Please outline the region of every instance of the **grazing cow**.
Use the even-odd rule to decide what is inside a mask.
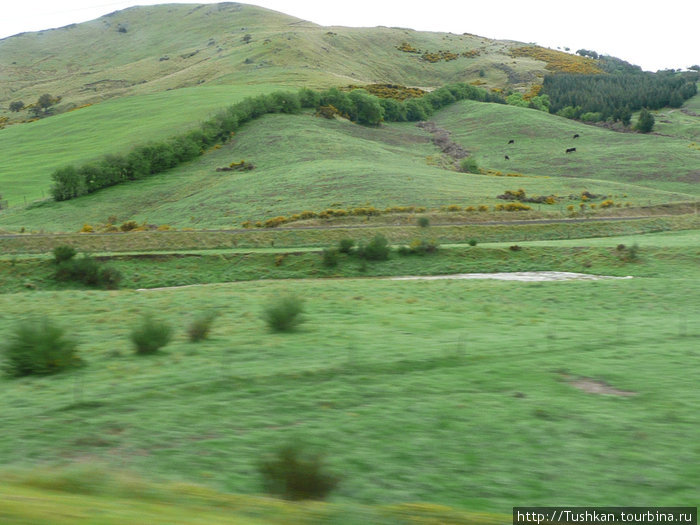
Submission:
[[[573,137],[574,139],[579,138],[580,135],[577,133],[578,134],[574,134]]]
[[[574,147],[572,148],[568,148],[566,149],[566,153],[576,152],[576,148]]]
[[[510,160],[509,156],[507,155],[505,155],[505,160]]]
[[[512,139],[510,140],[509,140],[508,144],[514,144],[514,140]]]

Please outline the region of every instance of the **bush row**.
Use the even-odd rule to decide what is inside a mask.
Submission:
[[[101,189],[128,181],[141,179],[165,171],[199,156],[210,147],[226,142],[241,125],[266,114],[277,113],[298,113],[303,108],[333,107],[342,115],[357,123],[368,125],[377,125],[383,121],[414,121],[425,120],[435,111],[458,100],[468,99],[503,103],[502,97],[468,84],[458,83],[440,88],[421,97],[400,101],[390,98],[379,98],[359,88],[348,93],[334,87],[320,93],[303,87],[299,92],[275,92],[271,94],[248,98],[221,111],[198,128],[159,142],[151,142],[137,146],[127,154],[108,154],[95,161],[78,166],[70,165],[59,168],[52,175],[51,195],[57,201],[67,200],[85,195]]]

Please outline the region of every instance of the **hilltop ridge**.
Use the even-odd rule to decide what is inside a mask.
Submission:
[[[396,83],[430,88],[456,81],[470,81],[488,88],[523,87],[542,79],[546,63],[534,57],[512,57],[510,49],[525,45],[514,41],[496,41],[470,34],[420,32],[410,29],[380,27],[370,28],[325,27],[271,10],[240,3],[214,4],[168,4],[130,8],[109,14],[92,21],[49,30],[21,34],[0,40],[0,109],[5,111],[12,100],[31,102],[44,93],[61,96],[63,110],[120,96],[151,93],[201,85],[266,84],[319,87],[377,82]]]

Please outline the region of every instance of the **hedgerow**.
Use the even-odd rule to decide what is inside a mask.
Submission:
[[[70,165],[57,168],[52,175],[53,184],[50,192],[55,201],[63,201],[82,196],[107,187],[161,173],[201,155],[211,147],[227,142],[240,126],[264,115],[273,113],[294,114],[300,112],[302,108],[315,108],[319,114],[330,118],[338,115],[363,125],[377,125],[382,122],[417,121],[426,119],[437,110],[458,100],[469,100],[504,103],[502,96],[468,84],[454,83],[418,97],[418,92],[412,93],[415,97],[404,100],[381,98],[363,89],[355,89],[347,93],[335,87],[318,93],[304,87],[299,93],[280,91],[248,98],[224,109],[195,129],[159,142],[150,142],[136,146],[127,154],[107,154],[98,160],[78,166]]]

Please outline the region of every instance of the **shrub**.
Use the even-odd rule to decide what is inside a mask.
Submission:
[[[417,222],[420,227],[424,228],[429,226],[430,222],[428,217],[420,217]]]
[[[460,162],[460,166],[459,171],[466,173],[470,173],[479,174],[479,168],[478,164],[474,158],[470,156],[463,158]]]
[[[98,262],[93,258],[87,255],[82,255],[81,257],[75,258],[61,262],[57,266],[55,278],[60,281],[75,281],[92,286],[99,284],[99,274],[100,268]]]
[[[347,238],[346,238],[339,240],[339,246],[338,250],[342,253],[349,254],[351,253],[352,249],[355,245],[355,241],[351,239]]]
[[[378,234],[366,245],[358,247],[358,254],[363,258],[369,260],[384,260],[388,259],[390,251],[387,239],[382,234]]]
[[[80,232],[81,233],[92,233],[94,232],[94,228],[90,225],[88,224],[84,224],[81,229]]]
[[[76,254],[76,250],[72,246],[66,245],[62,245],[54,248],[53,252],[54,258],[55,263],[58,264],[62,262],[67,261],[73,258]]]
[[[322,261],[324,266],[329,267],[334,267],[338,265],[339,259],[339,251],[336,249],[324,249],[322,252]]]
[[[193,320],[187,328],[187,332],[190,342],[199,342],[208,338],[212,323],[218,315],[216,312],[207,312],[200,315]]]
[[[403,246],[399,248],[399,253],[402,255],[423,255],[431,253],[435,253],[438,249],[439,245],[436,240],[432,240],[428,241],[420,239],[414,239],[407,248]]]
[[[477,245],[477,240],[475,239],[470,239],[468,242],[469,245],[473,247]]]
[[[640,259],[638,253],[639,247],[636,243],[630,246],[626,246],[623,244],[618,245],[617,249],[620,253],[620,259],[625,262],[634,262]]]
[[[643,133],[647,133],[651,131],[655,123],[654,116],[644,107],[640,113],[635,129]]]
[[[78,366],[83,363],[76,353],[77,343],[65,337],[63,329],[55,325],[49,320],[45,318],[39,321],[35,320],[25,320],[19,324],[5,349],[5,361],[2,367],[7,374],[17,377],[29,375],[42,375],[53,374],[72,367]]]
[[[87,194],[87,188],[85,180],[81,174],[72,166],[66,166],[55,171],[52,175],[53,184],[50,191],[55,201],[67,200]]]
[[[336,475],[327,472],[322,457],[305,453],[297,444],[281,448],[274,454],[262,460],[259,464],[258,469],[262,478],[264,490],[269,493],[290,500],[322,500],[337,486],[339,479]]]
[[[138,228],[138,224],[135,220],[131,220],[125,222],[119,227],[121,231],[126,232],[131,231],[137,228]]]
[[[173,333],[171,326],[164,322],[154,319],[152,316],[148,315],[142,320],[141,324],[133,329],[130,335],[130,339],[134,345],[136,353],[142,355],[155,353],[161,348],[165,346],[171,341]]]
[[[276,332],[287,332],[292,331],[305,320],[301,315],[303,312],[303,301],[298,297],[290,295],[280,297],[263,309],[263,318],[270,329]]]
[[[266,228],[273,228],[279,226],[288,222],[288,219],[284,216],[276,216],[278,217],[271,218],[266,220],[262,225]]]
[[[120,271],[112,267],[107,266],[99,269],[98,276],[98,280],[97,284],[105,288],[110,289],[117,289],[122,279],[122,275]]]

